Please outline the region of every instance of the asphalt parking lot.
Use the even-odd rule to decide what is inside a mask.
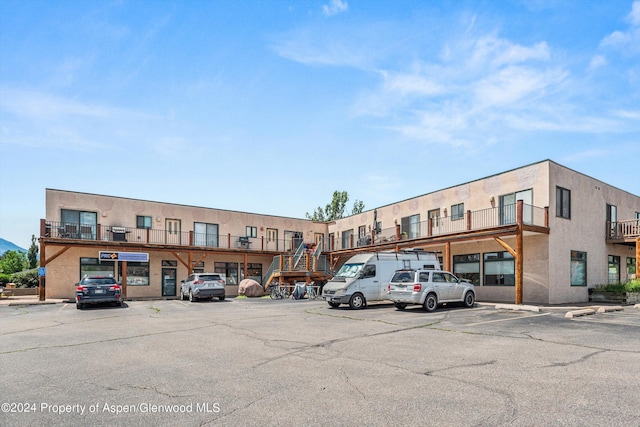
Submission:
[[[469,309],[449,306],[428,314],[417,307],[401,312],[389,304],[376,304],[364,310],[332,309],[323,301],[252,299],[228,299],[224,302],[132,301],[122,308],[102,307],[78,311],[73,304],[0,306],[0,360],[2,371],[0,425],[180,425],[283,426],[370,425],[500,425],[521,426],[596,425],[637,426],[640,421],[640,407],[636,401],[640,388],[640,310],[629,306],[620,311],[570,318],[565,317],[566,309],[544,309],[539,312],[499,310],[488,304]]]

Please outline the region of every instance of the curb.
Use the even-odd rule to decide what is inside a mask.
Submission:
[[[515,310],[523,311],[540,312],[541,310],[542,309],[538,306],[526,305],[510,304],[497,304],[494,309]]]
[[[576,310],[567,312],[565,315],[566,318],[570,318],[588,315],[592,315],[596,313],[597,312],[593,309],[583,309],[579,310]]]

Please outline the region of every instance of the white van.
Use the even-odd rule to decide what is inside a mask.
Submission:
[[[331,307],[335,308],[342,304],[349,304],[351,309],[360,309],[366,307],[368,301],[388,300],[387,286],[395,271],[401,269],[431,269],[440,270],[440,265],[436,253],[417,250],[412,251],[365,253],[352,256],[339,270],[333,278],[323,286],[322,297]]]

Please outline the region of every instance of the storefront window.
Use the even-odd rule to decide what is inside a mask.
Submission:
[[[149,286],[149,263],[145,262],[127,262],[127,273],[126,286]],[[122,271],[122,263],[120,263],[120,271]],[[122,274],[120,274],[120,282],[122,282]]]
[[[98,258],[80,258],[80,279],[86,275],[113,276],[114,276],[114,262],[100,263]]]

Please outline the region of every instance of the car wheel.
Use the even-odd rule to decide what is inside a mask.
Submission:
[[[470,291],[466,293],[464,299],[464,303],[465,307],[470,308],[472,308],[474,305],[475,301],[475,297],[473,293],[473,292]]]
[[[219,301],[224,301],[225,300],[225,296],[220,296],[219,299]]]
[[[192,291],[190,289],[189,293],[189,297],[188,297],[190,302],[194,302],[196,299],[193,295]]]
[[[428,312],[432,312],[436,310],[437,306],[437,298],[436,294],[433,293],[429,293],[426,298],[423,305],[425,310]]]
[[[79,303],[77,303],[76,306],[77,309],[79,310],[83,309],[83,304]]]
[[[332,302],[328,302],[329,306],[332,308],[338,308],[340,305],[340,303]]]
[[[352,295],[350,299],[349,304],[350,308],[356,310],[364,308],[366,303],[364,298],[362,294],[358,293]]]
[[[407,305],[406,303],[401,303],[397,302],[393,305],[399,310],[403,310],[405,309]]]
[[[184,294],[183,293],[181,289],[179,292],[179,299],[183,301],[186,299]]]

